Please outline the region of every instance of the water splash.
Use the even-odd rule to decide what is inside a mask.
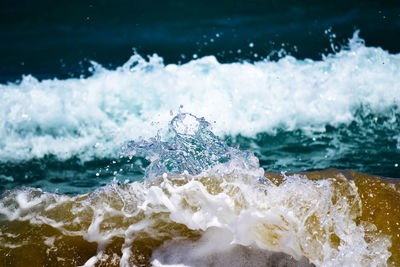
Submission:
[[[185,174],[196,175],[218,164],[225,163],[234,159],[240,159],[246,165],[259,168],[258,160],[250,151],[242,151],[237,148],[230,147],[216,136],[210,129],[210,124],[203,118],[199,118],[189,113],[180,113],[171,120],[169,125],[172,136],[171,140],[167,141],[162,141],[159,135],[146,141],[130,141],[123,147],[123,154],[127,156],[142,155],[151,162],[145,171],[145,179],[152,179],[166,174],[171,175]]]

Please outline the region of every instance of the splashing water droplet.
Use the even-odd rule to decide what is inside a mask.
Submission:
[[[123,147],[123,153],[127,156],[138,155],[143,155],[151,162],[145,171],[145,179],[153,179],[157,177],[184,174],[196,175],[218,164],[226,163],[233,159],[239,159],[247,165],[259,168],[258,162],[252,152],[242,151],[236,148],[229,147],[209,130],[210,125],[204,118],[200,118],[188,113],[180,113],[170,121],[170,131],[173,135],[173,139],[166,141],[162,141],[159,135],[147,141],[130,141]]]

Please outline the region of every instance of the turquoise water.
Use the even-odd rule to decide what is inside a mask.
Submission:
[[[260,161],[260,165],[266,170],[279,172],[283,170],[290,172],[320,170],[331,168],[356,170],[362,172],[396,178],[399,177],[400,152],[399,143],[399,112],[394,108],[384,115],[376,116],[370,113],[358,117],[349,124],[342,124],[335,127],[327,124],[324,129],[310,133],[303,130],[286,131],[281,129],[276,130],[276,133],[259,133],[252,138],[239,135],[234,137],[225,137],[230,146],[237,145],[242,149],[253,150]],[[143,179],[144,168],[148,166],[148,161],[142,157],[135,157],[127,163],[129,158],[125,157],[121,158],[117,152],[115,158],[107,157],[100,159],[93,159],[83,162],[76,156],[66,160],[60,160],[53,156],[46,156],[40,159],[33,159],[20,162],[6,162],[1,164],[2,180],[2,190],[12,188],[16,186],[27,186],[40,187],[47,191],[59,190],[57,192],[73,194],[88,192],[105,185],[115,177],[123,183],[126,179],[130,181]],[[115,170],[118,174],[114,175]]]

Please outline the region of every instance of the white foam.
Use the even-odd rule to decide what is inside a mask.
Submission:
[[[96,262],[108,260],[114,254],[107,254],[105,249],[113,237],[123,238],[124,242],[121,248],[115,248],[123,254],[115,260],[120,262],[120,266],[132,266],[131,256],[140,250],[141,238],[155,240],[147,245],[159,242],[160,246],[152,248],[152,261],[155,266],[203,266],[207,265],[232,266],[244,264],[255,266],[268,261],[298,265],[307,265],[309,261],[317,266],[385,266],[391,254],[388,249],[391,245],[389,236],[376,234],[373,238],[366,236],[365,227],[376,227],[366,222],[357,224],[356,220],[361,214],[361,200],[355,183],[349,180],[344,188],[337,188],[330,179],[311,181],[297,176],[291,176],[279,186],[258,183],[259,170],[248,170],[247,174],[237,173],[241,166],[219,165],[201,175],[174,179],[166,178],[149,183],[143,182],[136,182],[123,187],[111,185],[98,191],[90,197],[86,195],[71,197],[67,196],[57,197],[53,194],[43,193],[39,190],[12,191],[0,201],[0,213],[11,221],[16,219],[29,221],[33,225],[46,224],[58,229],[62,235],[73,236],[81,236],[88,241],[98,243],[97,255],[90,258],[84,266],[93,266]],[[336,245],[330,241],[333,234],[341,241]],[[200,240],[193,239],[193,233],[200,235]],[[44,238],[42,243],[48,246],[49,240]],[[6,233],[0,233],[0,238]]]
[[[366,47],[355,33],[349,44],[349,48],[318,61],[302,60],[287,56],[277,62],[263,61],[253,63],[239,63],[221,64],[212,56],[193,60],[183,65],[164,65],[161,58],[155,55],[147,61],[135,54],[128,62],[115,70],[108,70],[95,64],[93,75],[87,78],[59,80],[55,79],[40,81],[31,76],[25,76],[19,84],[0,85],[0,161],[15,160],[26,160],[52,153],[63,160],[75,156],[83,160],[109,156],[119,151],[122,143],[128,140],[154,136],[159,128],[166,129],[171,117],[170,110],[177,110],[180,105],[184,106],[183,110],[217,123],[214,130],[217,134],[242,134],[251,136],[258,132],[271,131],[278,127],[290,129],[322,126],[326,124],[349,123],[353,118],[355,108],[365,104],[378,113],[393,105],[399,105],[400,87],[400,54],[390,54],[380,48]]]

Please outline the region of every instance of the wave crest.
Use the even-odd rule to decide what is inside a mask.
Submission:
[[[154,137],[160,128],[166,131],[170,119],[169,112],[184,104],[185,112],[200,114],[210,121],[217,123],[214,127],[216,134],[242,135],[251,136],[261,132],[272,132],[278,128],[290,130],[308,128],[319,129],[328,123],[335,125],[352,122],[359,106],[368,106],[377,114],[399,105],[400,86],[400,55],[390,54],[380,48],[366,47],[356,33],[349,43],[349,47],[318,61],[302,60],[287,56],[277,61],[260,61],[252,64],[244,62],[221,64],[212,56],[194,60],[182,65],[164,65],[161,58],[156,55],[149,57],[148,61],[136,54],[122,66],[114,70],[108,70],[97,64],[93,65],[93,75],[87,78],[59,80],[55,79],[39,81],[31,76],[25,76],[20,83],[0,85],[0,161],[17,161],[43,157],[51,154],[62,160],[77,157],[83,161],[115,155],[125,140]]]

